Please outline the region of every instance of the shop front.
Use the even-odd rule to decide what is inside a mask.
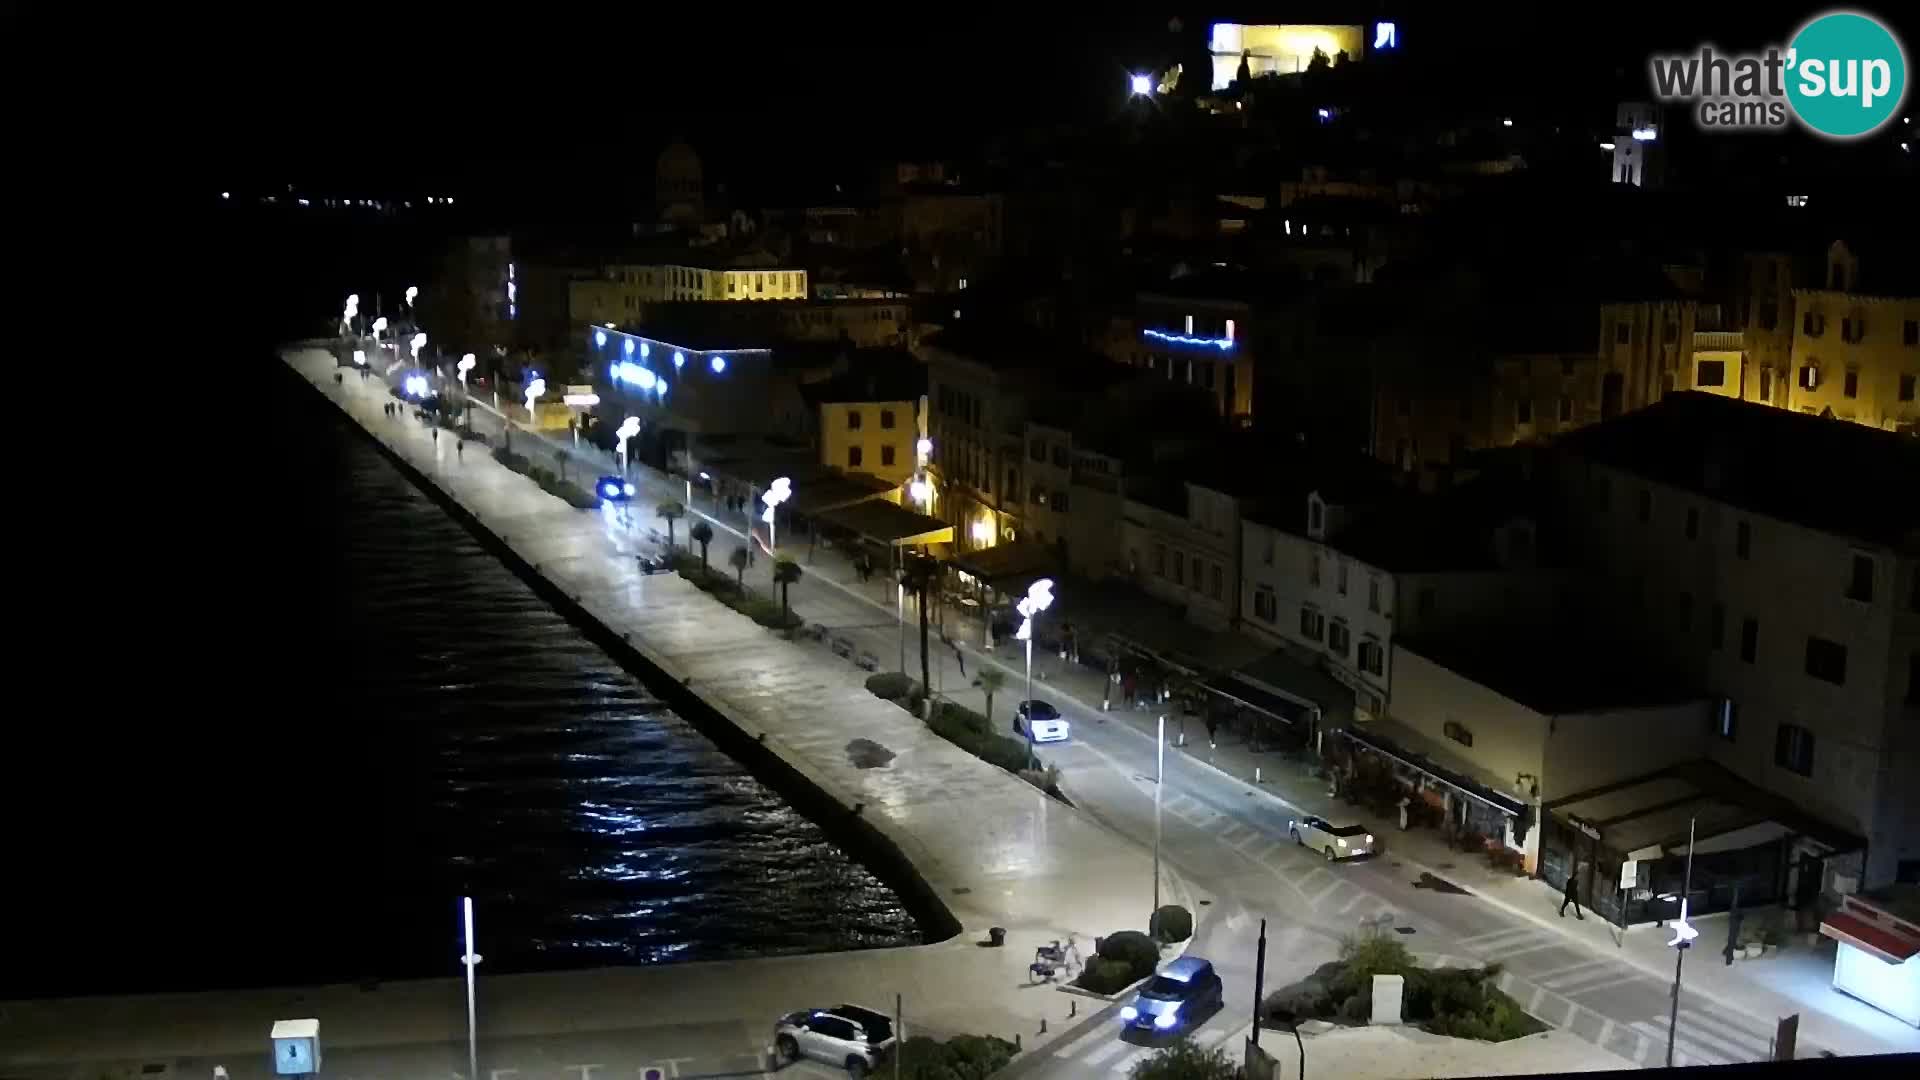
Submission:
[[[1349,799],[1371,805],[1376,813],[1395,813],[1400,799],[1407,800],[1409,824],[1439,828],[1453,846],[1467,852],[1485,852],[1490,859],[1522,870],[1531,869],[1536,842],[1532,802],[1503,790],[1494,778],[1405,725],[1377,719],[1364,725],[1339,729],[1323,743]]]

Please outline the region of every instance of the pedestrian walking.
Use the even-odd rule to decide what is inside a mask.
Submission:
[[[1584,916],[1577,898],[1578,872],[1579,864],[1576,860],[1569,869],[1563,890],[1563,899],[1559,911],[1560,917],[1564,918],[1567,906],[1571,904],[1574,908],[1577,920],[1584,921]]]
[[[1410,799],[1403,795],[1398,802],[1399,820],[1400,831],[1406,831],[1409,827],[1409,813]]]
[[[438,427],[434,427],[431,434],[432,440],[437,444]]]
[[[965,678],[967,673],[965,666],[964,655],[957,643],[950,643],[954,653],[962,677]]]
[[[456,443],[456,452],[457,458],[463,459],[464,440],[461,440]]]

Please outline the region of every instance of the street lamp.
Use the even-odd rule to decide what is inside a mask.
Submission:
[[[1031,583],[1027,594],[1016,606],[1016,610],[1024,619],[1016,634],[1016,639],[1025,642],[1027,722],[1025,728],[1029,746],[1029,757],[1033,756],[1032,677],[1032,640],[1035,618],[1050,607],[1054,598],[1052,594],[1053,580],[1044,578]]]
[[[356,293],[348,295],[343,310],[343,334],[350,334],[354,331],[353,322],[358,313],[359,295]]]
[[[463,355],[457,366],[457,372],[462,388],[462,400],[463,410],[470,415],[470,398],[468,394],[467,383],[468,373],[475,367],[477,362],[475,354],[469,353]]]
[[[1667,1068],[1672,1068],[1683,962],[1687,950],[1698,935],[1698,930],[1687,923],[1687,913],[1697,818],[1690,818],[1688,854],[1682,889],[1680,915],[1673,925],[1674,937],[1667,943],[1676,950],[1676,963],[1674,981],[1671,991],[1671,1002],[1666,1057]]]
[[[470,1076],[478,1078],[475,991],[476,969],[482,958],[475,949],[473,902],[471,897],[463,897],[463,915],[465,952],[460,959],[466,971],[466,994]]]
[[[529,382],[525,389],[526,409],[529,415],[529,427],[534,426],[535,415],[534,410],[537,399],[546,392],[546,384],[544,378],[535,378]]]
[[[356,365],[360,367],[364,367],[366,363],[366,355],[364,350],[356,349],[353,354],[353,360]]]
[[[761,519],[769,525],[769,539],[768,548],[770,556],[775,552],[776,524],[775,508],[790,498],[791,494],[790,478],[781,477],[773,480],[768,491],[761,498],[766,507]]]
[[[622,476],[626,476],[627,468],[627,442],[639,432],[641,424],[638,418],[633,416],[627,416],[615,432],[617,440],[617,451]]]
[[[421,350],[426,346],[428,338],[424,332],[417,332],[410,341],[410,346],[413,359],[417,365]]]
[[[416,299],[419,291],[416,286],[409,286],[405,291],[404,298],[410,312],[414,309]]]

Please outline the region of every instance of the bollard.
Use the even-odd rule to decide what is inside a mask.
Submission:
[[[1020,1033],[1016,1033],[1015,1043],[1016,1047],[1016,1052],[1020,1052],[1022,1049],[1022,1037]]]
[[[1047,1034],[1047,1022],[1045,1017],[1041,1017],[1038,1034]]]
[[[1074,1018],[1077,1014],[1077,999],[1070,999],[1070,1007],[1069,1018]]]
[[[1254,781],[1257,785],[1262,782],[1261,773],[1261,767],[1256,766],[1255,771]]]

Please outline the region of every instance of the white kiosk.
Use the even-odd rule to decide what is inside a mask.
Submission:
[[[317,1018],[277,1020],[271,1030],[271,1039],[275,1074],[283,1076],[307,1076],[319,1073],[321,1068],[321,1050],[319,1038],[319,1022]]]

